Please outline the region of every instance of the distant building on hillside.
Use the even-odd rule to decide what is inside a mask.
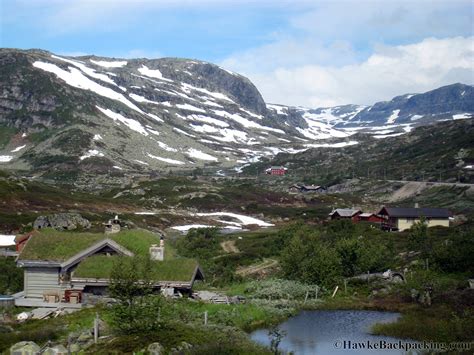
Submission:
[[[423,216],[427,223],[428,227],[441,226],[449,227],[449,220],[452,215],[449,210],[440,208],[406,208],[386,207],[382,207],[377,215],[383,218],[382,229],[403,231],[412,227],[414,223],[419,222]]]
[[[269,175],[273,175],[282,176],[286,174],[288,170],[286,167],[280,166],[273,166],[271,167],[266,169],[265,172],[265,173]]]
[[[335,209],[329,214],[330,220],[347,219],[354,221],[352,222],[356,222],[358,221],[358,217],[362,212],[361,210],[357,209]]]
[[[290,192],[311,193],[325,193],[328,191],[325,187],[317,185],[309,185],[295,184],[291,186],[290,185],[289,190]]]

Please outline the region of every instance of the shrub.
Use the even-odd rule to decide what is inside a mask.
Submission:
[[[119,332],[123,334],[130,334],[151,331],[159,329],[161,325],[160,318],[160,309],[162,305],[162,300],[160,296],[152,295],[152,284],[150,280],[151,267],[151,263],[146,256],[143,260],[137,257],[129,258],[120,257],[114,266],[111,276],[110,295],[118,300],[118,304],[113,307],[111,313],[113,327]]]

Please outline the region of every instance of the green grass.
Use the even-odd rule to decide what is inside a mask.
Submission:
[[[105,238],[104,234],[81,233],[73,232],[62,232],[51,229],[44,229],[39,233],[31,237],[22,252],[19,258],[21,260],[45,260],[64,261],[97,242]]]
[[[179,258],[152,262],[151,279],[158,281],[190,281],[198,264],[195,259]],[[113,269],[117,264],[117,256],[112,256],[96,255],[88,258],[81,262],[74,272],[74,276],[88,278],[109,278]]]
[[[431,309],[415,309],[403,314],[397,322],[385,324],[376,324],[372,329],[373,333],[379,335],[386,335],[401,338],[409,338],[419,340],[444,342],[467,341],[474,341],[474,315],[472,311],[467,311],[461,315],[457,315],[448,307],[438,306]]]
[[[53,229],[43,229],[42,231],[31,238],[28,242],[20,256],[21,260],[49,260],[64,261],[75,255],[86,248],[101,240],[109,238],[116,242],[137,255],[148,255],[149,247],[153,244],[159,244],[159,237],[153,233],[143,230],[124,230],[117,234],[91,233],[58,231]],[[170,258],[174,256],[174,250],[171,245],[165,249],[171,249],[164,255]]]
[[[149,247],[153,244],[159,244],[159,236],[144,230],[125,230],[115,234],[101,234],[57,231],[52,229],[46,229],[31,237],[20,256],[20,260],[45,260],[64,261],[103,239],[110,238],[136,255],[148,257]],[[165,248],[165,260],[161,262],[154,262],[151,276],[154,280],[165,281],[190,281],[198,264],[195,259],[181,258],[176,258],[173,246],[169,242]],[[117,257],[111,257],[96,255],[88,258],[81,262],[75,272],[75,276],[79,277],[102,278],[108,278],[115,264]]]

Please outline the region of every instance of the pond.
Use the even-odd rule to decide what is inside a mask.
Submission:
[[[291,351],[298,355],[330,354],[405,354],[405,350],[395,350],[394,346],[399,346],[399,341],[405,344],[409,341],[390,337],[373,335],[369,334],[371,327],[377,323],[386,323],[396,321],[400,315],[398,313],[374,311],[354,310],[334,310],[330,311],[304,311],[281,324],[279,328],[286,333],[280,344],[279,349],[287,352]],[[270,346],[270,339],[268,335],[268,329],[260,329],[251,334],[251,339],[263,345]],[[375,347],[385,346],[385,349],[378,349],[366,348],[371,345]]]

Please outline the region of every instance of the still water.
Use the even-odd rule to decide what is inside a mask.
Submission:
[[[279,349],[287,352],[291,351],[298,355],[331,354],[381,354],[385,355],[392,354],[407,354],[404,350],[353,349],[361,343],[363,347],[368,343],[398,343],[400,339],[383,336],[377,336],[369,334],[371,327],[377,323],[387,323],[396,321],[399,316],[399,313],[373,311],[353,310],[338,310],[334,311],[304,311],[281,324],[279,328],[287,333],[280,344]],[[268,328],[255,331],[250,335],[253,340],[263,345],[270,346],[270,339],[268,335]],[[407,343],[406,339],[401,342]]]

